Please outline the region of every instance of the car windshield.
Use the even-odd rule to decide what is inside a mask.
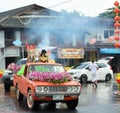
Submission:
[[[86,67],[86,66],[90,64],[88,63],[81,63],[81,64],[74,66],[73,69],[82,69]]]
[[[23,59],[25,60],[20,60],[15,64],[19,65],[23,65],[26,64],[27,60],[28,59]]]
[[[64,72],[65,71],[63,67],[64,66],[52,65],[31,65],[30,68],[30,72],[36,71],[37,72]]]

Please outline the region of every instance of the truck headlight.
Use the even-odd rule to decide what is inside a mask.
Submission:
[[[49,92],[49,87],[45,87],[37,86],[35,90],[37,91],[35,92],[40,92],[44,93],[45,92]]]
[[[69,86],[67,92],[80,92],[80,86]]]

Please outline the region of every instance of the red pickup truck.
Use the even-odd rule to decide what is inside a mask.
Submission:
[[[24,69],[23,74],[21,75],[17,75],[17,73],[14,77],[13,83],[16,88],[16,96],[18,101],[22,101],[24,96],[25,97],[26,97],[28,108],[32,110],[35,109],[37,109],[40,104],[43,103],[49,103],[53,106],[50,107],[55,107],[57,102],[67,103],[66,104],[69,109],[74,109],[77,107],[81,90],[81,84],[78,82],[73,80],[71,75],[70,75],[67,73],[62,65],[58,63],[47,63],[37,62],[35,63],[26,63]]]

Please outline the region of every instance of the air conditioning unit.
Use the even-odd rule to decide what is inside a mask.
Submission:
[[[103,41],[104,39],[103,35],[99,34],[97,36],[97,41]]]

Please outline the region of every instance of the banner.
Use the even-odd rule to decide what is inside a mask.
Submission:
[[[84,49],[82,48],[76,49],[78,48],[59,48],[58,51],[58,58],[71,59],[80,59],[84,58]]]
[[[4,57],[19,57],[20,55],[20,48],[18,47],[12,46],[14,47],[8,47],[4,48]]]

